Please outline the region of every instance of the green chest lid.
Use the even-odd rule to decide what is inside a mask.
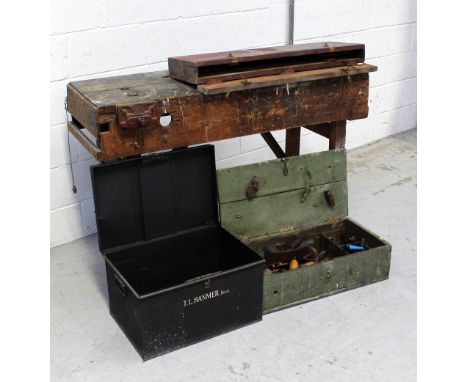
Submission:
[[[343,149],[336,151],[327,151],[231,168],[218,170],[217,177],[221,219],[222,226],[243,241],[248,241],[258,236],[282,234],[322,225],[335,223],[348,216],[346,153]]]

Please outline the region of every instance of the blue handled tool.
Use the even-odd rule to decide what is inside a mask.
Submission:
[[[346,246],[345,246],[348,251],[361,251],[365,250],[365,247],[357,245],[351,244],[346,244]]]

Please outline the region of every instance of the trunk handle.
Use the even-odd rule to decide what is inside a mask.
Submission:
[[[117,288],[121,294],[125,297],[127,294],[127,287],[126,285],[120,277],[115,273],[113,275]]]

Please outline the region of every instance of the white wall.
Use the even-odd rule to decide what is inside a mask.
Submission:
[[[78,193],[73,195],[71,187],[70,161],[68,157],[64,105],[68,81],[166,69],[168,56],[286,44],[288,37],[288,0],[282,0],[74,0],[51,0],[51,71],[50,86],[51,108],[50,122],[51,146],[51,247],[95,233],[94,211],[88,166],[95,163],[71,135],[70,140],[73,166]],[[370,112],[368,119],[348,123],[347,147],[352,148],[416,126],[416,0],[296,0],[295,23],[295,43],[332,40],[366,43],[366,61],[379,66],[379,72],[371,73]],[[251,136],[216,142],[217,166],[228,167],[273,158],[260,136]],[[327,149],[326,140],[303,130],[301,153]],[[284,141],[284,131],[275,133],[278,140]]]

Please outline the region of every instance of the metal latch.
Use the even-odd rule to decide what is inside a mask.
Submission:
[[[126,285],[116,273],[114,273],[113,276],[114,276],[115,284],[119,292],[124,296],[128,295],[127,294],[127,289]]]
[[[312,176],[310,171],[308,170],[306,170],[304,174],[305,182],[306,184],[303,190],[301,201],[301,203],[304,203],[308,197],[310,193],[311,188],[311,184]]]
[[[287,162],[288,158],[281,158],[281,163],[283,171],[284,176],[287,176],[288,174],[288,166]]]

